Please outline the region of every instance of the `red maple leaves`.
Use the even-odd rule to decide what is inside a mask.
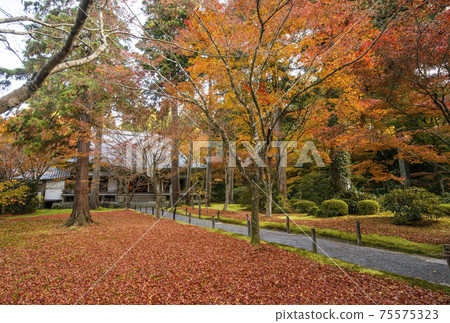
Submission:
[[[347,277],[339,268],[318,263],[289,252],[267,245],[256,248],[243,241],[197,227],[179,224],[164,218],[147,233],[143,234],[157,222],[153,217],[129,211],[95,213],[98,224],[76,230],[63,228],[58,226],[67,215],[53,215],[31,218],[1,220],[0,225],[0,304],[72,304],[78,302],[82,304],[375,304],[449,304],[450,298],[440,293],[413,287],[401,282],[379,278],[365,274],[349,272]],[[142,239],[101,279],[102,275],[143,235]]]

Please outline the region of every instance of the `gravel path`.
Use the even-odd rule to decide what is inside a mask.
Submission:
[[[418,278],[434,283],[450,286],[450,270],[445,260],[391,251],[367,247],[361,247],[348,243],[321,238],[317,238],[317,245],[319,253],[330,257],[339,259],[368,268],[404,275],[409,277]],[[305,235],[291,234],[271,230],[261,229],[261,239],[265,241],[272,242],[312,251],[312,241],[310,237]],[[247,227],[219,222],[215,222],[215,228],[234,233],[244,235],[248,234]],[[191,224],[203,227],[212,228],[211,220],[202,220],[194,217],[191,218]],[[176,220],[188,223],[188,217],[182,215],[176,214]],[[173,219],[173,213],[164,215],[167,219]]]

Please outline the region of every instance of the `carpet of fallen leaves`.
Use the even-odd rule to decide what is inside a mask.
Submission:
[[[330,218],[324,218],[308,217],[304,214],[301,215],[293,214],[291,215],[302,217],[302,219],[294,219],[296,224],[317,228],[332,229],[355,233],[356,229],[355,222],[360,221],[361,230],[363,234],[376,234],[384,236],[391,236],[400,237],[415,242],[422,243],[439,244],[450,243],[450,218],[443,218],[436,220],[424,220],[413,226],[401,226],[392,224],[392,215],[383,214],[372,216],[349,216]],[[250,218],[250,212],[220,211],[221,217],[245,220],[247,213]],[[275,214],[269,218],[260,213],[260,222],[272,222],[285,223],[285,214]],[[208,209],[208,215],[206,209],[202,207],[201,211],[202,215],[217,216],[217,210]],[[198,215],[198,208],[188,208],[188,212]]]
[[[317,263],[293,253],[268,245],[253,247],[247,242],[194,226],[180,224],[166,219],[157,222],[153,217],[131,211],[93,213],[96,225],[75,229],[64,228],[60,226],[68,215],[49,215],[32,218],[0,219],[0,304],[72,304],[76,303],[83,304],[450,304],[450,297],[442,293],[409,286],[402,282],[354,272],[344,273],[337,267]],[[120,258],[133,245],[130,251]]]

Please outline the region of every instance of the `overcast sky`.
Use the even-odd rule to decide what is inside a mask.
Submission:
[[[22,65],[20,60],[15,54],[8,50],[3,42],[0,46],[0,66],[11,69],[12,68],[19,67]],[[23,5],[20,0],[0,0],[0,8],[8,13],[13,16],[19,16],[24,14],[23,10]],[[12,49],[13,49],[20,55],[24,48],[23,40],[26,38],[24,37],[8,35],[7,39]],[[2,18],[6,17],[4,13],[0,11],[0,17]],[[9,25],[2,25],[2,28],[7,29]],[[10,25],[11,28],[14,27],[17,29],[17,25]]]

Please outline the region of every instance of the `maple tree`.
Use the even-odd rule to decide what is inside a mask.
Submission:
[[[248,141],[257,146],[252,155],[253,159],[269,164],[271,145],[278,118],[290,116],[291,123],[281,139],[297,138],[312,109],[309,103],[316,87],[342,70],[363,58],[372,48],[399,11],[402,5],[391,15],[381,32],[375,32],[368,20],[351,2],[338,4],[332,1],[324,1],[314,4],[307,1],[287,1],[281,2],[261,1],[250,2],[238,1],[221,2],[214,1],[199,5],[192,1],[182,1],[183,8],[190,13],[186,28],[180,29],[175,42],[153,40],[152,45],[157,47],[159,53],[178,65],[187,81],[176,83],[166,77],[153,65],[153,70],[165,83],[158,95],[176,100],[193,110],[201,112],[208,127],[222,138],[226,148],[230,149],[232,141]],[[258,209],[260,192],[265,183],[267,193],[271,194],[274,172],[266,167],[245,168],[243,159],[237,158],[237,166],[246,184],[252,190],[252,244],[259,244],[259,226]],[[189,65],[186,69],[173,53],[181,53],[190,57]],[[230,130],[229,125],[238,123],[239,134]],[[353,26],[358,20],[358,27]]]

